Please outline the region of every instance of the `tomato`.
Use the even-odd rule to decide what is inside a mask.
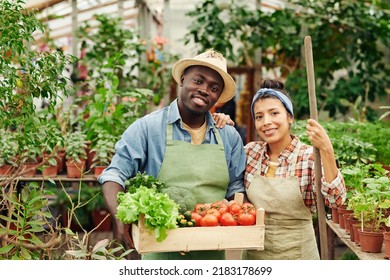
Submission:
[[[229,208],[227,204],[225,202],[221,201],[218,201],[216,202],[212,204],[211,203],[211,208],[214,208],[218,210],[221,214],[227,212],[228,212]]]
[[[194,208],[194,212],[196,212],[202,216],[203,216],[207,213],[205,212],[211,207],[207,204],[203,204],[200,203],[196,204]]]
[[[241,206],[236,202],[234,203],[232,203],[229,207],[229,212],[231,212],[231,213],[236,215],[240,213],[242,210]]]
[[[218,219],[215,215],[211,214],[205,214],[204,218],[203,216],[200,222],[200,226],[204,227],[211,226],[215,226],[219,225],[219,223]]]
[[[256,217],[253,215],[248,213],[242,212],[243,213],[239,213],[237,217],[238,217],[238,223],[241,225],[247,226],[248,225],[254,225],[256,221]]]
[[[221,215],[221,213],[215,208],[211,208],[207,210],[206,213],[207,214],[212,214],[216,216],[218,220],[220,219]]]
[[[238,224],[237,220],[235,218],[232,213],[228,212],[226,212],[222,214],[220,218],[220,224],[223,226],[237,226]]]
[[[256,216],[256,210],[255,206],[252,203],[246,202],[244,204],[243,202],[241,209],[242,207],[243,212],[249,213],[255,216]]]
[[[195,226],[200,226],[200,222],[202,218],[202,216],[196,212],[191,212],[191,220],[194,220],[195,222]]]

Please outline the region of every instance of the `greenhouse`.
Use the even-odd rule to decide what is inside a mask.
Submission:
[[[385,261],[390,259],[390,7],[388,1],[225,0],[0,0],[0,243],[0,260],[318,260],[368,260]],[[260,267],[256,275],[272,275],[271,269]],[[371,244],[372,235],[380,240]]]

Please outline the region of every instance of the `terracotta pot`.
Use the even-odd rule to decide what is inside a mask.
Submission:
[[[0,176],[4,175],[7,176],[11,174],[12,169],[12,165],[8,164],[3,164],[5,165],[0,166]]]
[[[358,231],[361,227],[361,225],[359,221],[358,223],[354,224],[352,224],[352,226],[354,233],[354,241],[357,246],[360,246],[360,238],[359,231]]]
[[[349,219],[349,221],[348,219],[350,230],[350,240],[353,242],[355,242],[355,230],[353,229],[353,225],[355,224],[359,224],[360,226],[360,223],[358,219],[354,218],[351,215]]]
[[[66,154],[65,150],[61,149],[63,150],[58,151],[58,158],[56,158],[58,171],[56,172],[59,174],[64,170],[65,166],[65,162],[66,162],[65,158]]]
[[[51,166],[43,167],[42,169],[42,173],[43,177],[47,177],[52,178],[57,176],[58,172],[58,167],[56,164],[55,166]]]
[[[95,168],[96,167],[92,167],[93,161],[94,155],[95,157],[96,152],[89,150],[88,149],[87,157],[87,161],[86,166],[87,164],[87,170],[91,170],[93,172]]]
[[[348,213],[353,213],[353,210],[350,210],[346,209],[346,205],[342,205],[344,206],[338,207],[339,220],[339,224],[340,228],[344,229],[345,227],[344,221],[343,214]]]
[[[364,230],[358,229],[358,230],[360,238],[361,251],[364,252],[375,253],[379,253],[382,251],[382,247],[384,239],[384,230],[377,231],[373,231],[365,228],[362,229]]]
[[[95,166],[94,169],[94,177],[96,178],[100,177],[99,176],[103,171],[103,170],[107,168],[107,166]]]
[[[345,213],[341,216],[343,216],[344,224],[344,228],[346,233],[349,234],[350,234],[350,225],[349,220],[352,215],[352,213]]]
[[[390,231],[388,231],[383,233],[384,237],[384,246],[385,258],[390,259]]]
[[[74,162],[70,160],[69,159],[66,163],[67,171],[67,177],[70,178],[81,178],[84,172],[85,168],[85,164],[86,160],[82,160],[79,162]]]
[[[332,212],[332,220],[335,224],[339,224],[339,216],[338,214],[337,207],[335,206],[331,208]]]
[[[109,211],[106,209],[96,209],[91,212],[92,217],[93,225],[94,228],[98,226],[101,221],[109,214]],[[103,221],[97,229],[97,231],[111,231],[112,229],[112,221],[110,216]]]
[[[37,168],[39,164],[40,163],[24,163],[22,169],[22,176],[25,177],[33,177],[35,176],[37,172]]]

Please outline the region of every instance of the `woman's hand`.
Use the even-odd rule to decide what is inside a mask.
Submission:
[[[308,136],[313,146],[319,149],[319,150],[331,152],[333,153],[333,147],[328,135],[324,128],[316,121],[312,119],[308,119],[306,127]]]
[[[223,113],[213,113],[212,115],[214,120],[216,124],[216,128],[223,128],[226,124],[229,125],[233,126],[235,125],[234,121],[231,120],[230,116]]]

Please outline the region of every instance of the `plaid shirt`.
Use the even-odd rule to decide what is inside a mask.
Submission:
[[[299,179],[300,189],[305,205],[309,208],[312,213],[316,213],[315,175],[314,177],[314,160],[313,147],[301,143],[301,147],[298,153],[297,164],[296,162],[295,176]],[[255,174],[260,172],[260,176],[264,176],[267,172],[270,159],[267,153],[267,142],[258,141],[260,142],[251,142],[246,145],[245,148],[247,158],[246,161],[246,168],[244,180],[245,187],[248,188]],[[322,193],[325,199],[325,204],[328,206],[335,205],[340,206],[345,201],[346,195],[346,190],[344,180],[339,170],[337,177],[330,183],[326,182],[323,176],[321,180],[322,183],[321,188]],[[278,178],[286,178],[288,174],[288,168],[293,158],[293,152],[295,148],[300,141],[297,137],[292,135],[292,140],[289,146],[278,156],[279,165],[276,170],[275,177]],[[262,162],[260,171],[256,166],[262,154],[263,154]]]

